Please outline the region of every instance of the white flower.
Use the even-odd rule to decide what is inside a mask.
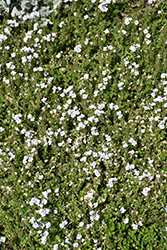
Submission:
[[[59,26],[61,29],[64,23],[64,21],[62,21],[59,25]]]
[[[133,18],[125,18],[125,24],[128,25],[132,19]]]
[[[80,53],[81,51],[81,45],[77,45],[74,49],[76,52]]]
[[[63,228],[69,223],[65,220],[66,221],[64,221],[58,225],[62,228]]]
[[[89,78],[89,74],[85,74],[83,78],[86,80]]]
[[[167,77],[167,74],[166,73],[162,73],[161,76],[161,78],[163,78]]]
[[[36,229],[38,227],[38,223],[35,222],[33,225],[34,228]]]
[[[34,198],[33,197],[29,203],[31,207],[35,202],[37,200]]]
[[[98,178],[100,175],[99,171],[95,169],[94,172],[94,173]]]
[[[143,34],[147,34],[148,32],[148,30],[146,28],[143,32],[145,33]]]
[[[134,20],[134,24],[137,25],[139,23],[137,19],[135,22]]]
[[[51,223],[49,222],[47,223],[46,224],[46,228],[48,229],[51,225]]]
[[[103,4],[101,4],[98,6],[102,12],[107,12],[108,8]]]
[[[148,32],[146,36],[148,38],[150,38],[151,36]]]
[[[104,32],[107,34],[108,32],[109,34],[109,30],[107,28]]]
[[[82,223],[81,221],[79,224],[79,227],[83,227],[84,225],[83,221]]]
[[[118,111],[117,114],[119,117],[120,119],[122,116],[121,111]]]
[[[138,225],[134,224],[132,224],[133,229],[137,230],[138,229]]]
[[[110,45],[107,46],[109,50],[112,50],[114,48]]]
[[[47,209],[43,210],[45,209],[41,209],[35,212],[42,214],[40,215],[43,217],[47,214],[48,214],[50,210],[48,209]]]
[[[129,219],[127,218],[124,219],[124,224],[127,224],[129,221]]]
[[[94,217],[95,220],[98,221],[100,217],[97,213]]]
[[[124,148],[127,148],[128,146],[127,142],[126,144],[125,142],[123,145]]]
[[[85,93],[82,97],[84,98],[82,99],[87,99],[88,95],[86,94]]]
[[[109,181],[108,186],[113,187],[113,181],[116,181],[117,179],[115,176],[114,178],[110,178]]]
[[[35,218],[33,217],[28,221],[33,224],[35,222]]]
[[[122,33],[124,34],[128,33],[124,30],[122,30]]]
[[[109,105],[110,109],[113,109],[114,108],[114,104],[112,103]]]
[[[151,43],[151,41],[150,40],[146,40],[147,45]]]
[[[142,192],[143,194],[143,195],[147,196],[148,195],[148,191],[150,191],[150,188],[146,188],[148,187],[144,188]]]
[[[77,239],[81,239],[82,237],[82,235],[81,234],[77,234]]]
[[[129,142],[132,143],[133,147],[134,146],[138,143],[132,138],[130,138]]]
[[[46,237],[42,237],[42,240],[41,242],[44,246],[46,243]]]
[[[7,237],[1,237],[0,240],[1,242],[5,242],[6,238]]]
[[[130,51],[131,49],[134,53],[136,50],[136,48],[134,46],[130,46]]]
[[[41,175],[38,177],[41,181],[43,179],[43,175]]]
[[[73,243],[73,247],[78,247],[78,243]]]
[[[58,248],[58,244],[55,244],[53,250],[57,250]]]
[[[90,16],[86,15],[84,17],[85,20],[89,18],[88,17]]]
[[[126,211],[123,206],[120,210],[122,214],[123,213]]]
[[[55,56],[58,58],[62,57],[61,56],[61,53],[59,53]]]
[[[85,45],[89,44],[88,43],[88,39],[85,40]]]
[[[140,225],[138,226],[140,226],[144,225],[143,224],[140,220],[138,224]]]

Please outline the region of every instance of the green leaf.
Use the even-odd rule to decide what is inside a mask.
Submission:
[[[56,234],[55,240],[59,242],[61,241],[60,237],[57,235]]]
[[[113,12],[113,14],[117,15],[117,14],[121,12],[117,9],[116,8]]]

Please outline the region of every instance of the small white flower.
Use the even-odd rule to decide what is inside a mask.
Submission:
[[[73,247],[78,247],[78,243],[73,243]]]
[[[64,221],[58,225],[62,228],[63,228],[69,223],[65,220],[66,221]]]
[[[135,22],[134,20],[134,24],[137,25],[139,25],[137,24],[139,23],[137,19]]]
[[[134,146],[138,143],[132,138],[130,138],[129,142],[132,143],[133,147]]]
[[[140,226],[144,225],[143,224],[140,220],[138,224],[140,225],[138,226]]]
[[[58,58],[62,57],[61,56],[61,53],[59,53],[55,56]]]
[[[123,206],[120,210],[122,214],[123,213],[126,211]]]
[[[100,175],[99,171],[95,169],[94,172],[94,173],[98,178]]]
[[[85,40],[85,45],[89,44],[88,43],[88,39]]]
[[[85,74],[83,78],[86,80],[89,78],[89,74]]]
[[[113,109],[114,108],[114,104],[112,103],[109,105],[110,109]]]
[[[151,36],[148,32],[146,36],[148,38],[150,38]]]
[[[107,46],[109,50],[112,50],[114,48],[110,45]]]
[[[6,237],[1,237],[0,240],[1,242],[5,242],[6,241]]]
[[[94,217],[95,220],[98,221],[100,217],[97,213]]]
[[[125,18],[125,24],[128,25],[132,19],[133,18]]]
[[[53,250],[57,250],[58,248],[58,244],[55,244]]]
[[[136,50],[136,48],[134,46],[130,46],[130,51],[131,49],[134,53]]]
[[[124,30],[122,30],[122,33],[124,34],[128,33]]]
[[[82,223],[81,221],[79,224],[79,227],[83,227],[84,225],[83,221]]]
[[[151,43],[151,40],[146,40],[147,45]]]
[[[64,21],[62,21],[59,25],[59,26],[61,29],[64,23]]]
[[[123,145],[124,148],[127,148],[128,146],[127,142],[126,144],[125,142]]]
[[[55,193],[58,193],[59,192],[59,188],[56,188],[55,191]]]
[[[47,223],[46,224],[46,228],[48,229],[51,225],[51,223],[49,222]]]
[[[109,34],[109,30],[107,28],[104,32],[107,34],[108,32]]]
[[[87,99],[88,95],[86,94],[85,93],[82,97],[84,98],[82,99]]]
[[[129,221],[129,219],[127,218],[124,219],[124,224],[127,224]]]
[[[35,222],[35,218],[33,217],[28,221],[33,224]]]
[[[133,229],[136,230],[138,229],[138,225],[134,224],[132,224]]]
[[[81,51],[81,45],[77,45],[74,49],[76,52],[80,53]]]
[[[46,237],[42,237],[42,239],[41,243],[44,245],[45,245],[47,240],[46,241]]]
[[[0,127],[0,132],[1,132],[5,129],[3,127]]]
[[[167,77],[167,74],[166,73],[162,73],[161,76],[161,78],[163,78]]]
[[[41,180],[43,179],[43,175],[41,175],[37,178]]]
[[[34,228],[36,229],[38,227],[38,223],[35,222],[33,225]]]
[[[88,17],[90,16],[86,15],[84,17],[85,20],[89,18]]]
[[[82,237],[82,235],[81,234],[77,234],[77,239],[81,239]]]
[[[148,191],[150,191],[150,188],[146,188],[148,187],[144,188],[142,192],[143,194],[143,195],[147,196],[148,195]]]
[[[145,34],[149,33],[148,32],[148,30],[146,29],[142,32]]]
[[[108,10],[108,8],[103,4],[101,4],[98,6],[102,12],[107,12]]]
[[[109,181],[108,186],[113,187],[113,181],[116,181],[117,179],[115,176],[114,178],[110,178]]]

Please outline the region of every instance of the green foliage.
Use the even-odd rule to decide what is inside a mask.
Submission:
[[[16,17],[19,26],[12,27],[7,21],[9,17],[3,10],[10,5],[10,1],[3,1],[0,6],[0,11],[4,14],[0,19],[1,34],[6,35],[8,39],[0,41],[0,82],[0,191],[0,237],[6,237],[6,241],[1,243],[1,249],[52,249],[55,244],[59,245],[59,249],[75,249],[74,244],[78,243],[78,249],[136,249],[166,249],[166,185],[166,111],[165,100],[154,100],[161,96],[165,97],[166,82],[162,75],[166,73],[166,3],[159,1],[156,6],[147,4],[143,1],[118,1],[107,5],[108,11],[103,13],[97,4],[87,0],[60,4],[57,13],[41,8],[46,5],[46,1],[25,1],[21,3],[25,13],[37,10],[48,19],[44,18],[47,23],[39,33],[33,26],[41,18],[22,22]],[[41,242],[43,234],[48,232],[45,244]],[[133,51],[129,48],[140,43],[140,47]],[[81,47],[81,53],[74,49],[79,43]],[[57,1],[49,1],[52,10]],[[133,18],[128,25],[124,22],[128,17]],[[10,35],[6,33],[6,26],[10,31]],[[164,120],[164,128],[159,126]],[[10,62],[16,67],[11,69]],[[148,195],[144,190],[149,187]],[[121,111],[122,118],[117,114]],[[133,24],[137,19],[139,24]],[[110,45],[112,49],[105,49]],[[11,7],[10,14],[15,3]]]

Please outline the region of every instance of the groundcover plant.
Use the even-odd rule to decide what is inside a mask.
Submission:
[[[39,22],[16,22],[15,18],[8,20],[8,12],[1,13],[0,20],[0,184],[0,248],[3,250],[84,249],[100,250],[105,249],[157,249],[167,249],[167,186],[166,182],[167,172],[167,143],[166,139],[167,127],[167,73],[166,69],[167,41],[167,1],[107,0],[105,2],[93,0],[72,1],[64,8],[58,7],[58,14],[49,17],[53,23],[39,29]]]

